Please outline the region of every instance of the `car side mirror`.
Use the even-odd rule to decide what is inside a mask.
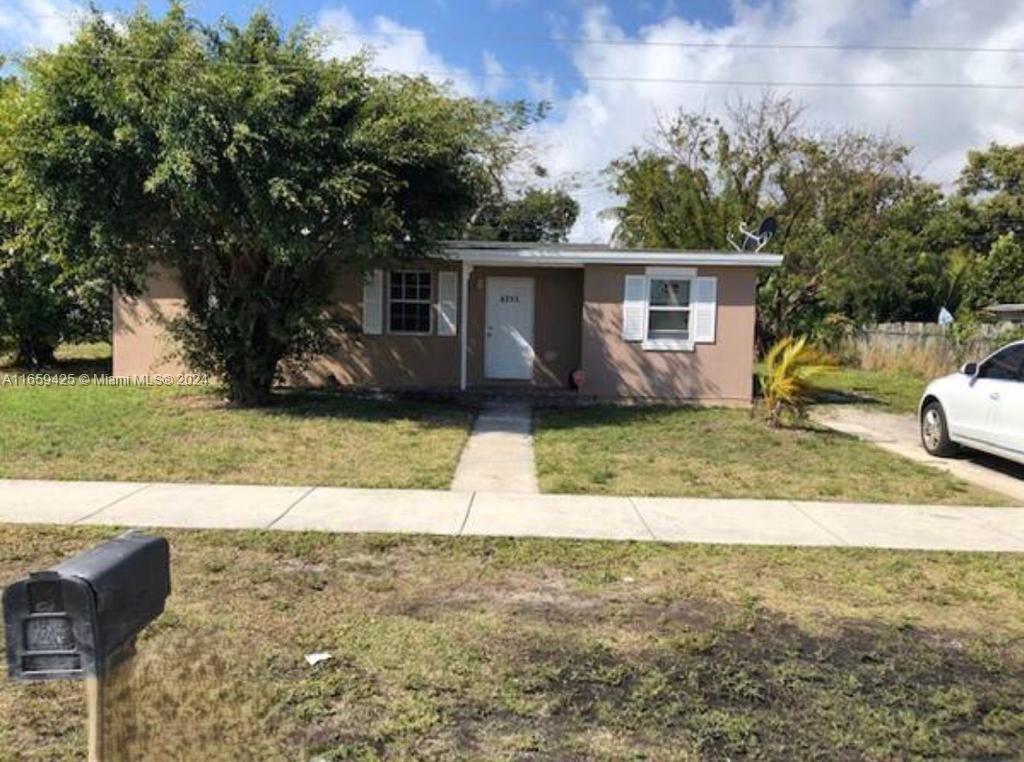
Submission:
[[[976,375],[978,371],[978,364],[974,362],[968,362],[963,365],[960,370],[961,373],[972,377]]]

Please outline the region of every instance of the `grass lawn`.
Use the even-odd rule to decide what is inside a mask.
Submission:
[[[267,533],[171,532],[173,589],[166,613],[141,639],[133,673],[118,688],[127,701],[119,719],[130,759],[216,759],[541,758],[654,759],[750,757],[779,759],[1012,758],[1024,747],[1024,570],[1017,556],[575,542]],[[0,683],[0,759],[54,759],[80,757],[84,747],[82,686],[74,683],[16,684]],[[112,533],[85,528],[0,527],[0,581],[50,564]],[[333,658],[311,669],[302,655],[327,650]]]
[[[597,407],[572,410],[546,411],[538,414],[535,448],[541,490],[548,492],[636,495],[807,499],[984,505],[1009,503],[1006,497],[970,485],[942,472],[898,457],[846,435],[814,427],[772,430],[746,411],[709,408],[645,408]]]
[[[265,484],[301,484],[363,487],[448,488],[472,419],[468,410],[452,405],[360,399],[329,393],[282,392],[280,404],[266,410],[237,410],[224,407],[216,390],[199,387],[159,387],[61,386],[0,386],[0,477],[15,478],[180,481]],[[106,362],[98,345],[92,358],[79,349],[54,372],[104,372]],[[16,371],[0,369],[0,378]]]
[[[888,412],[907,413],[915,413],[922,394],[929,380],[916,374],[903,371],[874,371],[851,368],[842,368],[823,377],[819,383],[825,401],[841,401],[859,404],[870,404]]]

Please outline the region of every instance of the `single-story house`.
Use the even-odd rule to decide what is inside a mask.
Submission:
[[[983,310],[998,320],[1014,324],[1024,324],[1024,303],[1002,303],[990,305]]]
[[[743,406],[752,399],[756,287],[759,268],[779,266],[781,256],[759,253],[618,249],[598,245],[485,242],[454,242],[446,245],[442,257],[341,277],[337,285],[337,350],[310,363],[290,384],[390,390],[537,390],[577,388],[585,397],[619,399],[657,399]],[[184,298],[172,275],[153,276],[145,294],[138,300],[115,296],[113,359],[115,376],[133,376],[181,373],[183,369],[161,321],[184,310]]]

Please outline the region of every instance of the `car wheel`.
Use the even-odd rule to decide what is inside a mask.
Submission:
[[[957,446],[950,440],[946,418],[942,406],[937,402],[930,402],[924,408],[921,418],[921,441],[926,451],[932,455],[942,457],[953,456],[957,451]]]

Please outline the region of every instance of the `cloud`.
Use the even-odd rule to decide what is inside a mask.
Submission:
[[[346,7],[322,10],[317,17],[315,29],[332,40],[326,51],[327,56],[342,58],[367,50],[373,54],[373,66],[379,70],[426,74],[436,82],[450,82],[457,92],[466,95],[481,95],[484,89],[467,70],[449,65],[442,56],[430,48],[425,34],[420,30],[405,26],[387,16],[378,16],[366,24],[360,23]],[[492,55],[490,65],[500,67],[500,62]],[[488,66],[487,53],[483,62]]]
[[[606,6],[586,9],[574,36],[610,40],[649,42],[739,43],[920,44],[1024,48],[1024,1],[981,3],[970,0],[798,0],[754,4],[736,1],[731,23],[713,27],[674,15],[628,36]],[[614,77],[778,81],[862,82],[1024,82],[1024,54],[823,50],[748,50],[717,48],[684,48],[662,45],[577,45],[570,48],[572,63],[581,77]],[[860,88],[780,88],[806,105],[805,124],[825,130],[855,127],[890,134],[914,145],[914,164],[927,178],[946,183],[954,179],[969,148],[982,147],[991,141],[1016,142],[1024,140],[1024,100],[1017,91]],[[651,135],[657,115],[683,109],[722,113],[729,99],[759,96],[759,90],[647,82],[616,82],[588,80],[558,105],[555,116],[536,130],[535,136],[545,149],[542,158],[555,177],[567,175],[587,180],[579,194],[583,210],[573,238],[606,241],[611,225],[596,214],[615,202],[598,175],[607,163]]]
[[[0,6],[0,39],[8,40],[19,47],[28,49],[41,48],[45,49],[52,48],[70,39],[75,28],[85,13],[85,8],[62,0],[5,0]]]
[[[491,97],[497,96],[500,92],[506,88],[508,81],[505,76],[506,72],[504,67],[496,55],[489,51],[485,50],[482,57],[484,76],[484,90],[485,94]]]

